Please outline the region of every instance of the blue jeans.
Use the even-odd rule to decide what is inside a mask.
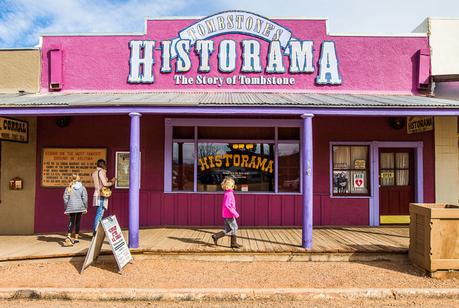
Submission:
[[[224,230],[225,234],[230,235],[236,235],[237,229],[238,231],[238,226],[235,218],[224,218]]]
[[[94,233],[97,229],[98,225],[102,218],[105,210],[103,205],[104,203],[104,198],[99,197],[98,201],[99,207],[98,205],[97,210],[94,222],[93,229]]]

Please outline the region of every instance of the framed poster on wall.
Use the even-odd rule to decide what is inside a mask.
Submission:
[[[91,175],[96,168],[97,160],[102,159],[107,160],[107,148],[43,148],[42,156],[41,181],[41,185],[44,187],[65,187],[69,184],[72,174],[78,174],[80,177],[83,184],[87,187],[94,187],[93,181]]]
[[[129,187],[129,180],[130,172],[129,174],[130,162],[130,152],[128,151],[120,151],[115,153],[115,176],[117,180],[115,184],[115,188],[124,188],[128,189]],[[139,162],[139,171],[140,169],[140,160]],[[140,152],[139,154],[139,159],[140,157]],[[139,180],[139,185],[140,183],[140,178]]]

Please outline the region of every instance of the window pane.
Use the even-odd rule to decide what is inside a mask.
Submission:
[[[352,171],[350,172],[352,181],[352,185],[350,185],[350,192],[356,194],[368,194],[368,189],[367,172],[365,171]]]
[[[399,169],[408,169],[409,167],[409,153],[395,153],[396,168]]]
[[[394,170],[392,169],[380,169],[380,176],[379,174],[380,181],[380,185],[383,186],[394,186],[395,184],[395,177]]]
[[[278,139],[281,140],[299,140],[300,138],[300,131],[298,127],[279,127],[278,130]]]
[[[336,169],[350,169],[350,147],[348,146],[334,146],[333,149],[333,168]]]
[[[274,140],[274,134],[275,130],[274,127],[211,127],[198,127],[198,139],[243,139]]]
[[[346,194],[350,192],[349,185],[349,171],[333,171],[333,193],[336,194]]]
[[[194,143],[181,143],[173,142],[173,152],[172,175],[172,187],[173,191],[194,191],[194,160],[193,156],[194,148]]]
[[[273,159],[274,148],[274,144],[261,144],[243,143],[239,144],[219,143],[198,143],[198,191],[216,191],[221,190],[220,184],[225,176],[232,175],[236,181],[236,190],[250,192],[257,191],[274,192],[274,157]]]
[[[405,186],[409,185],[409,170],[397,170],[396,173],[396,180],[397,186]]]
[[[351,149],[351,169],[366,169],[367,162],[366,162],[368,154],[368,147],[366,146],[352,146]]]
[[[394,153],[381,153],[380,156],[380,168],[385,169],[393,169],[394,167]]]
[[[299,144],[278,144],[278,192],[300,192],[300,165]]]
[[[173,127],[173,139],[194,139],[194,127]]]

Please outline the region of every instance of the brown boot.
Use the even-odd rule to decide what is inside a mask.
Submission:
[[[242,245],[238,244],[237,241],[237,236],[235,235],[231,235],[231,248],[242,248]]]
[[[212,235],[212,239],[213,239],[215,245],[218,245],[218,239],[219,239],[225,236],[225,232],[223,231],[221,231],[217,233]]]

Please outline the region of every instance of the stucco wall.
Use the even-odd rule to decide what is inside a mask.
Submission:
[[[436,202],[443,202],[457,204],[459,200],[459,185],[458,158],[459,154],[458,149],[457,124],[457,117],[435,117],[435,177],[436,181],[435,185],[436,189]]]
[[[130,56],[129,41],[142,40],[154,40],[158,48],[161,41],[174,39],[179,32],[197,21],[190,19],[165,19],[161,20],[147,20],[147,35],[91,36],[43,36],[41,87],[43,92],[50,91],[49,87],[51,72],[55,73],[57,81],[61,78],[62,91],[101,91],[105,92],[122,91],[156,91],[160,90],[185,91],[222,91],[233,90],[278,92],[287,90],[321,92],[327,92],[405,94],[418,93],[418,66],[417,55],[419,50],[428,48],[428,36],[341,36],[328,34],[325,20],[278,19],[272,20],[292,32],[292,36],[299,40],[313,41],[313,61],[315,68],[314,73],[303,73],[297,74],[289,73],[288,67],[289,59],[284,55],[283,60],[287,68],[285,73],[270,74],[266,72],[269,44],[265,39],[260,39],[260,60],[263,74],[241,73],[242,62],[240,42],[250,37],[235,31],[213,36],[215,51],[210,57],[209,63],[211,71],[208,76],[222,78],[222,86],[199,83],[197,77],[204,74],[198,73],[199,58],[192,49],[190,53],[191,69],[178,75],[192,79],[192,83],[177,83],[174,65],[171,73],[161,71],[162,56],[160,50],[154,48],[153,83],[128,83]],[[342,85],[318,85],[316,80],[319,69],[320,56],[324,41],[333,41],[336,46],[336,51]],[[238,42],[235,70],[229,74],[218,70],[218,46],[224,40],[231,40]],[[257,75],[294,78],[294,84],[251,84],[238,82],[230,83],[223,82],[227,77],[234,76],[238,78],[242,76],[259,77]],[[54,61],[49,55],[49,50],[55,50],[58,45],[63,56],[57,53]]]
[[[429,39],[431,51],[431,64],[432,66],[431,71],[433,76],[446,75],[455,75],[459,74],[459,40],[456,39],[459,35],[459,18],[429,18],[428,23]]]
[[[2,142],[1,149],[1,182],[0,225],[0,234],[32,234],[34,230],[35,189],[36,165],[36,118],[20,118],[29,122],[29,143]],[[9,190],[8,183],[10,179],[17,176],[24,180],[24,189],[16,191]]]
[[[39,92],[40,61],[40,50],[0,50],[0,93],[16,93],[21,90],[28,92]]]

